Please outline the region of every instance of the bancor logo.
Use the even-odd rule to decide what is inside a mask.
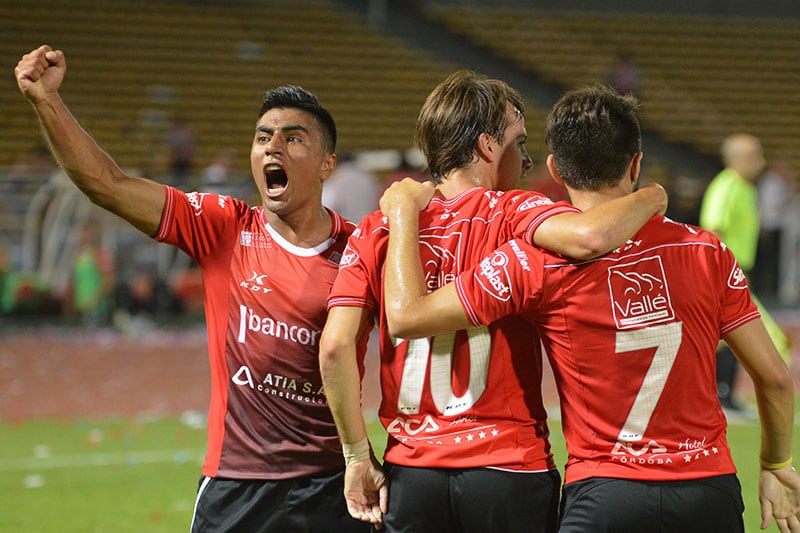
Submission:
[[[660,256],[642,259],[632,263],[610,267],[608,273],[608,281],[615,323],[618,329],[625,329],[662,322],[674,319],[675,315],[670,299],[667,282]]]
[[[252,310],[243,305],[240,305],[240,312],[239,329],[237,338],[238,342],[242,343],[246,342],[248,332],[256,333],[286,340],[306,346],[316,346],[320,335],[321,331],[309,329],[305,327],[291,324],[268,317],[261,317]]]

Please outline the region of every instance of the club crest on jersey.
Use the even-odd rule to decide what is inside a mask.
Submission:
[[[486,293],[501,301],[508,301],[511,297],[511,287],[507,267],[509,260],[507,255],[501,251],[496,251],[493,255],[482,260],[475,274],[476,280]]]
[[[735,289],[747,289],[748,287],[745,275],[742,269],[738,264],[734,264],[727,283],[730,288]]]
[[[457,273],[461,271],[459,258],[462,247],[461,232],[455,232],[443,235],[430,234],[423,231],[420,235],[420,251],[424,272],[426,289],[432,291],[454,280]]]
[[[637,260],[632,263],[610,267],[608,273],[608,282],[615,322],[618,329],[626,329],[668,321],[674,319],[675,313],[671,303],[667,282],[660,256]]]

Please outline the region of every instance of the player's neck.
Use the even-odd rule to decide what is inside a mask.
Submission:
[[[294,212],[287,215],[280,215],[265,209],[265,214],[268,224],[284,238],[293,245],[304,248],[311,248],[318,245],[328,239],[331,235],[333,222],[332,215],[322,206],[312,212],[302,213]]]
[[[618,188],[607,188],[595,191],[589,191],[583,190],[579,191],[568,188],[568,192],[573,205],[582,211],[586,211],[596,206],[624,196],[630,193]]]
[[[487,178],[485,173],[476,172],[471,168],[462,168],[450,172],[447,176],[442,179],[441,183],[436,186],[436,191],[446,199],[452,198],[468,190],[478,187],[493,189],[492,181]]]

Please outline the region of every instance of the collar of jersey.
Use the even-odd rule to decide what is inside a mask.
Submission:
[[[309,257],[321,254],[334,244],[335,240],[333,237],[330,237],[316,246],[309,248],[300,247],[288,241],[266,222],[266,216],[263,219],[264,226],[274,241],[282,248],[291,254],[303,257]]]

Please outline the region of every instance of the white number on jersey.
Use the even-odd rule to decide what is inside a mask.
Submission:
[[[457,415],[470,409],[478,400],[486,388],[491,351],[491,340],[488,328],[484,326],[467,329],[470,359],[470,373],[468,389],[462,396],[456,396],[452,387],[452,363],[455,332],[444,334],[437,337],[399,341],[408,343],[401,382],[399,390],[398,407],[399,411],[406,414],[415,414],[419,412],[423,389],[423,384],[429,360],[431,365],[430,378],[430,391],[436,407],[442,415]],[[431,351],[431,339],[433,347]]]
[[[638,330],[618,331],[616,337],[616,354],[655,347],[656,351],[626,420],[620,432],[618,439],[623,442],[635,442],[642,439],[656,405],[661,395],[677,355],[682,339],[682,322],[677,322]]]

